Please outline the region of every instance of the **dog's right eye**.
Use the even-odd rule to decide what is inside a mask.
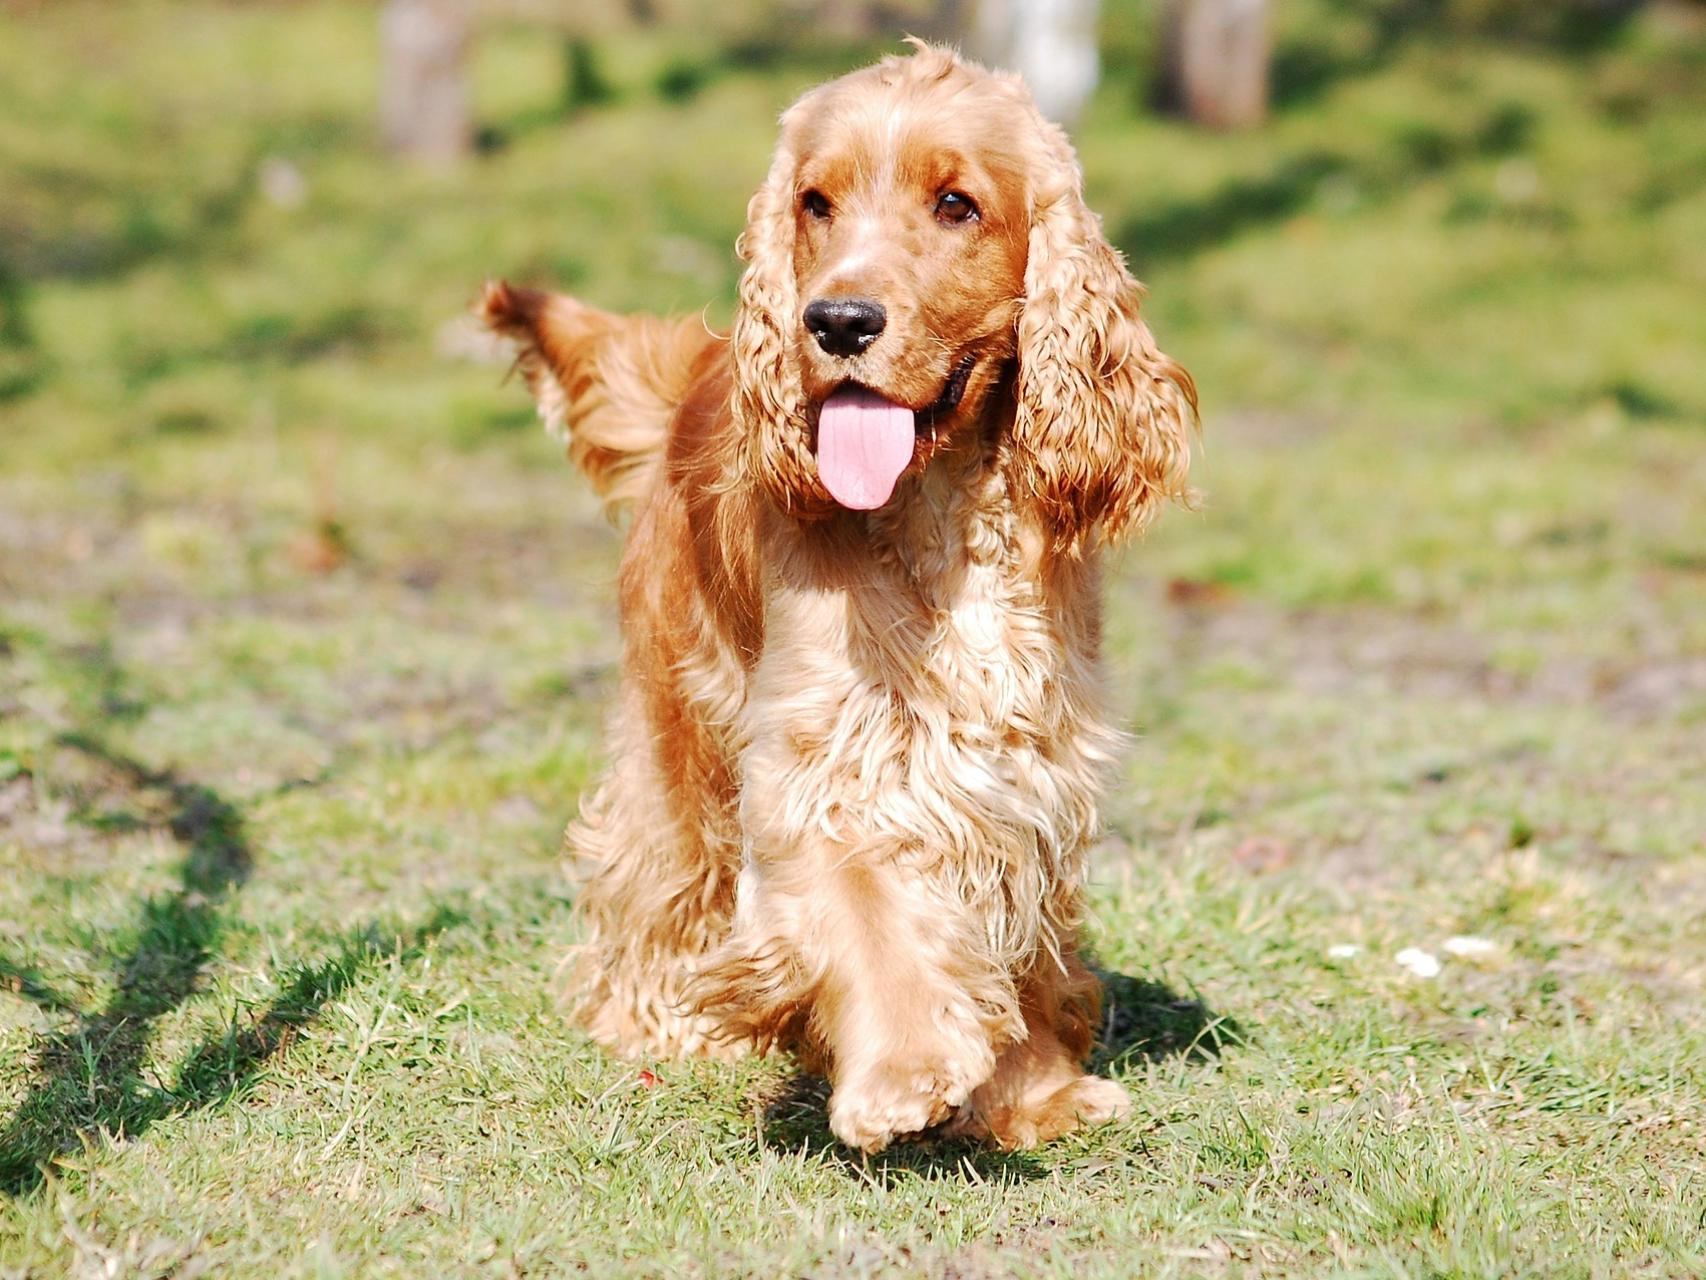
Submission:
[[[819,191],[813,189],[805,192],[801,197],[801,205],[805,212],[816,219],[826,219],[830,217],[831,207],[827,198]]]

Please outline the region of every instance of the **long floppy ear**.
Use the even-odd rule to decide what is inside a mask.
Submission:
[[[734,412],[746,435],[749,473],[785,513],[807,517],[822,515],[834,505],[818,478],[794,341],[799,312],[794,267],[796,157],[788,141],[785,115],[783,136],[766,181],[749,202],[746,227],[737,243],[737,253],[747,264],[739,283],[738,304],[732,335]]]
[[[1081,176],[1072,148],[1058,125],[1041,123],[1044,161],[1036,177],[1026,273],[1026,301],[1018,326],[1017,410],[1007,456],[1009,482],[1018,499],[1032,502],[1059,546],[1075,547],[1098,526],[1108,540],[1144,529],[1167,499],[1189,500],[1190,434],[1198,413],[1195,386],[1187,371],[1158,350],[1138,311],[1143,291],[1103,233],[1100,220],[1083,201]]]

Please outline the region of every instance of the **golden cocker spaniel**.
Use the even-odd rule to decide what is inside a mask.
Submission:
[[[738,247],[745,264],[732,336],[709,334],[698,318],[616,317],[562,296],[491,284],[480,308],[488,325],[511,338],[542,413],[608,503],[634,509],[619,581],[625,664],[608,770],[568,835],[585,868],[577,1014],[594,1037],[623,1053],[673,1055],[788,1047],[831,1078],[830,1127],[849,1146],[869,1152],[934,1125],[1020,1147],[1121,1114],[1130,1102],[1118,1083],[1084,1073],[1101,992],[1078,952],[1086,852],[1097,830],[1096,801],[1117,742],[1099,685],[1099,553],[1111,540],[1146,526],[1166,500],[1185,496],[1196,391],[1187,373],[1158,350],[1138,313],[1141,291],[1083,200],[1077,159],[1063,130],[1041,118],[1022,82],[924,44],[809,92],[782,117],[781,140]]]

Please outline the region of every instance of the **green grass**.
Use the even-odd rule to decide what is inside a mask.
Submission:
[[[393,171],[372,152],[372,12],[361,4],[65,3],[0,15],[0,1276],[847,1275],[1696,1276],[1706,1272],[1706,782],[1706,54],[1697,18],[1662,4],[1589,50],[1420,28],[1385,37],[1370,5],[1282,5],[1280,112],[1260,133],[1209,137],[1132,110],[1143,80],[1118,65],[1078,131],[1094,202],[1152,287],[1152,322],[1205,388],[1204,510],[1176,513],[1112,575],[1109,623],[1115,694],[1135,736],[1096,860],[1093,933],[1112,997],[1103,1062],[1138,1099],[1131,1121],[1019,1156],[937,1143],[856,1161],[829,1140],[819,1087],[782,1060],[733,1067],[612,1061],[564,1024],[553,983],[573,930],[557,835],[597,764],[617,645],[610,585],[618,544],[499,368],[459,358],[452,322],[487,273],[561,283],[607,306],[730,311],[734,236],[785,101],[854,52],[741,42],[717,57],[685,32],[595,44],[607,97],[564,118],[559,38],[500,24],[481,37],[477,99],[494,147],[451,176]],[[308,188],[299,208],[269,204],[255,178],[269,156],[297,166]],[[1110,48],[1141,49],[1130,5],[1110,5]],[[1412,977],[1392,957],[1415,945],[1444,958],[1437,978]],[[1478,959],[1444,952],[1454,934],[1495,943]]]

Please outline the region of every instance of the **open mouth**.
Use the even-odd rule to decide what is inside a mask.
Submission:
[[[958,363],[950,375],[939,398],[920,412],[918,416],[933,426],[936,419],[949,415],[959,406],[968,384],[970,375],[976,364],[977,356],[968,352]]]
[[[889,400],[874,391],[854,383],[845,383],[824,400],[819,413],[816,455],[819,478],[837,503],[852,510],[873,510],[887,503],[899,478],[912,461],[921,425],[934,429],[937,421],[956,410],[963,397],[977,357],[968,354],[954,367],[937,401],[917,411]]]

